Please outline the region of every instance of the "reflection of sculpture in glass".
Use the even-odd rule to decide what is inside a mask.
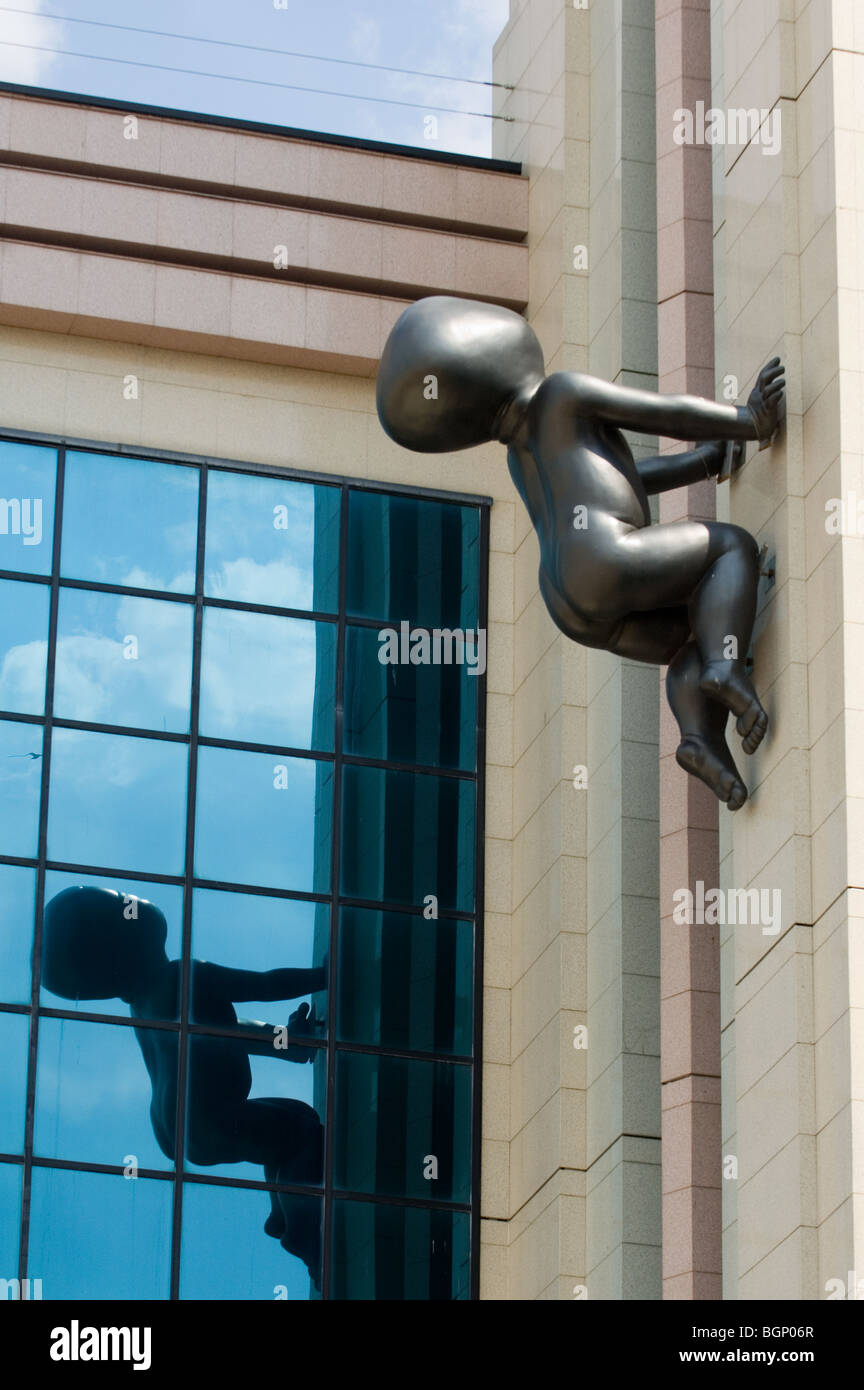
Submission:
[[[315,968],[245,971],[196,960],[191,961],[189,1022],[219,1028],[243,1027],[252,1037],[189,1035],[187,1088],[186,1157],[197,1166],[245,1162],[262,1165],[268,1183],[319,1184],[322,1176],[323,1126],[314,1108],[299,1100],[281,1097],[248,1099],[252,1081],[248,1053],[302,1062],[311,1061],[316,1050],[296,1046],[276,1048],[279,1030],[268,1024],[238,1019],[232,1003],[242,1000],[286,1000],[328,987],[326,963]],[[180,962],[166,957],[167,923],[155,904],[99,887],[71,887],[56,895],[46,906],[43,939],[43,984],[53,993],[69,999],[123,998],[135,1019],[166,1020],[179,1018]],[[152,1083],[151,1122],[161,1150],[173,1161],[176,1143],[178,1031],[150,1027],[134,1029]],[[317,1287],[320,1277],[320,1200],[298,1194],[271,1194],[271,1209],[264,1230],[305,1262]],[[317,1023],[305,1003],[289,1018],[288,1035],[310,1036]]]
[[[686,771],[702,779],[732,811],[741,807],[748,796],[724,737],[729,713],[735,714],[745,753],[754,753],[765,733],[768,720],[745,667],[755,616],[759,568],[757,543],[745,529],[725,523],[688,521],[652,526],[647,496],[740,468],[745,439],[767,444],[776,431],[785,383],[779,358],[764,367],[745,407],[718,404],[696,396],[665,396],[613,384],[573,371],[545,376],[541,346],[526,320],[506,308],[439,295],[416,302],[402,313],[387,341],[378,372],[377,405],[382,426],[397,443],[420,452],[451,451],[495,440],[507,445],[509,470],[536,530],[540,546],[540,591],[553,621],[572,640],[640,661],[668,665],[667,697],[682,734],[676,757]],[[636,461],[621,430],[626,429],[707,442],[690,451]]]

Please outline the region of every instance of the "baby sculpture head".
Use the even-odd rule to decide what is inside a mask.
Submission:
[[[376,396],[379,419],[386,433],[403,447],[422,452],[446,452],[466,448],[495,439],[506,440],[511,415],[522,399],[528,399],[544,377],[543,353],[532,329],[522,316],[504,307],[447,296],[434,296],[417,301],[404,311],[390,333],[379,365]]]
[[[122,895],[116,891],[95,887],[75,886],[64,890],[51,899],[45,909],[43,930],[42,981],[50,992],[69,999],[103,999],[119,997],[127,1000],[165,959],[167,924],[162,912],[147,900]]]

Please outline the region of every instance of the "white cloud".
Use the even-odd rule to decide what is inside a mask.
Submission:
[[[32,712],[38,708],[44,696],[47,643],[43,641],[36,641],[9,648],[0,667],[0,706],[11,711]]]
[[[249,741],[286,742],[302,746],[310,737],[316,684],[316,641],[313,623],[266,615],[250,615],[228,611],[209,610],[205,622],[203,652],[201,734]]]
[[[224,561],[219,572],[210,574],[208,591],[212,596],[259,603],[269,603],[284,607],[305,608],[311,597],[308,567],[302,564],[294,565],[287,561],[267,561],[262,563],[246,556],[236,560]]]
[[[509,12],[508,0],[451,0],[424,29],[422,59],[415,65],[430,72],[458,72],[460,76],[486,82],[491,81],[492,51],[494,43],[507,21]],[[453,150],[486,157],[491,153],[493,120],[470,112],[492,113],[491,88],[454,81],[439,80],[391,73],[387,95],[428,104],[428,113],[437,118],[437,138],[422,142],[430,149]],[[416,115],[421,132],[423,115],[419,110]]]
[[[54,54],[25,47],[14,47],[10,45],[35,45],[39,49],[59,48],[63,46],[64,30],[62,24],[42,16],[41,12],[45,7],[45,0],[19,0],[18,8],[28,10],[26,14],[4,13],[0,33],[0,80],[27,85],[49,85],[48,76],[59,60]]]

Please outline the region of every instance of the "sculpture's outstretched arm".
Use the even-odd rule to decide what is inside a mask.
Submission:
[[[274,969],[269,971],[256,971],[230,968],[207,962],[195,962],[200,984],[234,1002],[253,1000],[270,1001],[290,1000],[311,992],[327,989],[327,976],[324,967]]]
[[[736,407],[689,395],[668,396],[617,385],[586,375],[574,375],[573,405],[579,414],[596,418],[621,428],[685,439],[768,440],[776,429],[785,381],[779,359],[773,359],[761,372],[745,407]]]
[[[238,1027],[244,1030],[242,1042],[245,1051],[251,1055],[268,1056],[298,1064],[302,1064],[310,1060],[316,1055],[314,1050],[304,1048],[300,1038],[315,1035],[316,1020],[305,1005],[289,1017],[288,1025],[273,1025],[256,1020],[237,1019]],[[282,1041],[283,1027],[286,1038],[296,1036],[297,1041]]]

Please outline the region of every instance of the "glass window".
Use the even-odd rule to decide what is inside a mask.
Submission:
[[[377,629],[348,626],[346,642],[344,751],[373,759],[472,770],[476,760],[477,681],[465,654],[477,664],[471,644],[463,648],[455,641],[442,644],[442,655],[451,655],[451,664],[382,663],[380,657],[386,651]],[[392,630],[382,629],[384,637]]]
[[[421,625],[465,629],[477,627],[478,615],[480,530],[478,509],[368,491],[350,490],[347,583],[347,608],[349,616],[409,622]]]
[[[327,905],[258,895],[198,889],[193,898],[192,958],[216,964],[238,975],[230,997],[240,1017],[267,1021],[278,1027],[287,1027],[290,1015],[306,1005],[309,1012],[308,1024],[313,1036],[322,1038],[327,1014],[327,976],[323,965],[329,944],[329,909]]]
[[[130,931],[135,931],[137,922],[143,920],[142,902],[154,904],[165,917],[167,928],[165,954],[170,961],[180,957],[183,910],[183,890],[180,886],[109,876],[88,875],[81,872],[47,871],[45,878],[45,902],[47,906],[56,895],[71,887],[92,887],[108,889],[121,895],[121,901],[117,915],[118,931],[128,922]],[[118,996],[103,998],[72,997],[51,993],[45,985],[45,967],[43,963],[41,1003],[48,1008],[128,1016],[130,1011],[127,1003]],[[175,1020],[179,1017],[175,998],[163,995],[153,1001],[152,1017]]]
[[[222,466],[16,444],[0,447],[0,1197],[8,1197],[0,1254],[15,1269],[22,1171],[33,1177],[28,1268],[47,1298],[211,1299],[461,1299],[470,1296],[474,995],[477,732],[486,650],[474,642],[481,605],[481,507]],[[34,968],[39,990],[36,1068],[28,1068]],[[41,959],[32,962],[35,907],[44,875]],[[50,727],[50,778],[40,820],[46,719]],[[58,478],[65,505],[54,548],[54,501]],[[194,826],[188,812],[189,769],[195,770]]]
[[[37,850],[42,764],[43,731],[39,725],[0,719],[0,844],[5,855],[24,858],[36,857]]]
[[[468,922],[344,907],[340,916],[338,987],[338,1039],[398,1049],[471,1055],[472,1047],[473,926]]]
[[[70,451],[66,456],[64,494],[61,572],[64,577],[139,588],[185,592],[194,591],[198,516],[198,469],[150,460]]]
[[[440,908],[472,912],[474,891],[473,877],[475,788],[473,781],[349,765],[344,768],[342,831],[342,894],[347,897],[420,906],[428,895],[436,897]]]
[[[271,1025],[264,1023],[248,1039],[193,1033],[188,1040],[186,1164],[193,1168],[205,1167],[218,1175],[295,1185],[320,1185],[323,1174],[323,1127],[326,1075],[326,1053],[322,1048],[287,1045]]]
[[[340,495],[339,489],[265,476],[254,476],[213,469],[208,478],[205,592],[208,596],[277,607],[324,612],[335,611],[338,595],[338,574]]]
[[[173,1166],[173,1139],[176,1123],[177,1032],[165,1029],[150,1029],[63,1019],[41,1018],[38,1045],[34,1153],[44,1157],[143,1169],[167,1169]]]
[[[0,1070],[0,1152],[15,1154],[23,1153],[26,1087],[29,1040],[29,1019],[27,1015],[0,1012],[0,1054],[3,1060]]]
[[[334,1203],[332,1253],[332,1299],[344,1300],[404,1301],[409,1300],[466,1300],[470,1297],[469,1218],[465,1213],[339,1200]]]
[[[426,1199],[468,1202],[470,1184],[471,1069],[465,1065],[341,1051],[337,1055],[334,1127],[334,1184],[344,1190]]]
[[[32,1276],[43,1278],[42,1298],[79,1303],[83,1300],[161,1300],[169,1297],[173,1186],[172,1182],[82,1171],[35,1167],[32,1174],[29,1268]]]
[[[52,566],[55,496],[56,488],[56,450],[39,446],[0,441],[0,569],[43,575],[49,574]]]
[[[195,875],[206,880],[254,884],[265,887],[325,893],[330,881],[332,770],[331,763],[267,753],[253,753],[205,746],[199,750],[195,864]]]
[[[13,713],[40,714],[44,713],[47,647],[50,600],[50,588],[44,584],[4,580],[0,584],[0,709]]]
[[[336,654],[336,627],[332,624],[229,609],[207,608],[204,615],[201,686],[200,735],[234,741],[321,750],[333,749]]]
[[[7,1273],[5,1277],[10,1278],[16,1277],[19,1264],[19,1230],[21,1203],[23,1167],[17,1164],[7,1163],[0,1163],[0,1265]]]
[[[22,1004],[29,1003],[31,994],[31,962],[35,907],[36,875],[35,870],[14,865],[0,864],[0,971],[0,992],[3,1002]]]
[[[47,857],[55,861],[151,873],[182,875],[185,851],[187,747],[180,742],[57,728],[53,734]]]
[[[317,1296],[316,1278],[320,1285],[321,1199],[313,1197],[187,1182],[184,1187],[180,1298],[186,1299],[219,1300],[307,1300]]]
[[[191,690],[193,605],[75,589],[60,590],[55,676],[54,715],[66,719],[181,733],[188,732]]]

